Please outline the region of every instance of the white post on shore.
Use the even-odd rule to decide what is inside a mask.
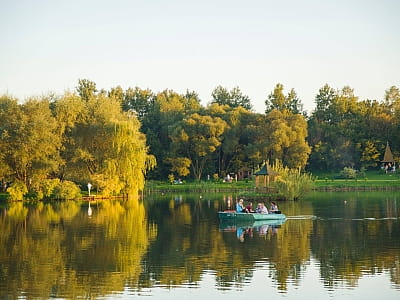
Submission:
[[[87,184],[89,197],[90,197],[90,191],[92,186],[90,182]]]

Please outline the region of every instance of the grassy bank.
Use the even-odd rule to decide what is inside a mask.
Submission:
[[[174,191],[189,192],[195,192],[197,191],[202,192],[207,191],[214,192],[235,191],[250,190],[254,190],[254,184],[253,180],[234,181],[230,183],[226,182],[216,182],[209,180],[211,181],[185,181],[179,184],[172,184],[168,182],[164,181],[150,181],[146,182],[145,190],[148,192],[156,191],[159,192],[170,192]]]
[[[400,189],[400,174],[396,174],[390,173],[386,174],[380,171],[368,171],[355,179],[343,179],[337,178],[339,173],[321,173],[314,175],[315,179],[315,189],[318,190],[384,190],[393,190]]]
[[[379,171],[367,171],[364,175],[354,179],[342,179],[338,178],[339,173],[318,173],[313,175],[315,184],[314,189],[323,191],[326,190],[340,190],[344,191],[349,190],[395,190],[400,189],[400,174],[385,174]],[[148,181],[146,184],[146,191],[151,192],[170,192],[174,191],[189,192],[193,192],[212,191],[216,192],[221,191],[238,191],[250,193],[256,192],[254,181],[250,180],[229,183],[208,181],[188,181],[181,184],[172,184],[165,181]]]
[[[321,191],[386,191],[400,191],[400,174],[385,174],[379,171],[369,171],[356,179],[338,179],[338,173],[322,173],[314,174],[314,190]],[[274,197],[275,193],[272,191],[257,189],[255,187],[254,181],[250,180],[234,181],[230,183],[225,182],[203,181],[185,181],[180,184],[172,184],[166,181],[152,181],[146,182],[144,193],[192,192],[196,193],[205,192],[230,192],[247,197]],[[7,193],[0,193],[0,201],[5,201],[7,198]],[[85,192],[81,193],[85,196]]]

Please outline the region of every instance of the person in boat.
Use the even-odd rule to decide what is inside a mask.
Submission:
[[[268,214],[268,210],[264,204],[265,203],[258,203],[256,210],[256,213]]]
[[[277,204],[275,202],[271,201],[270,212],[271,213],[277,213],[279,210]]]
[[[247,212],[254,213],[252,202],[249,202],[249,203],[246,207]]]
[[[236,212],[248,212],[246,208],[245,208],[243,203],[243,199],[240,199],[238,203],[237,201],[236,208]]]

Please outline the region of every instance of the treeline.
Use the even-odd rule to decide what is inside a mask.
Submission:
[[[392,149],[395,161],[399,162],[400,150],[400,89],[394,85],[385,91],[383,101],[371,100],[359,100],[350,87],[345,87],[341,90],[335,90],[326,84],[319,91],[315,98],[316,107],[308,119],[308,141],[312,149],[308,164],[309,170],[336,170],[348,167],[359,169],[375,168],[380,165],[387,141]]]
[[[137,87],[124,90],[120,86],[107,90],[98,90],[94,82],[84,79],[79,81],[76,91],[59,96],[52,95],[29,99],[20,105],[13,97],[4,94],[0,99],[0,178],[2,182],[21,182],[30,190],[35,189],[36,193],[49,194],[45,187],[39,187],[45,180],[56,179],[61,182],[70,181],[83,185],[90,181],[98,189],[105,193],[118,193],[133,189],[140,190],[143,186],[146,172],[148,178],[164,180],[168,177],[201,179],[225,176],[245,167],[254,170],[267,160],[274,161],[278,160],[288,167],[311,171],[320,170],[339,170],[344,167],[363,168],[375,168],[382,158],[385,145],[389,141],[395,156],[399,156],[400,134],[400,90],[394,86],[386,90],[384,101],[370,100],[359,100],[351,88],[345,87],[341,90],[336,90],[326,85],[319,90],[315,98],[316,109],[307,115],[294,89],[285,92],[283,85],[277,84],[271,93],[266,96],[265,113],[253,112],[250,98],[237,87],[231,90],[218,86],[212,92],[212,100],[206,106],[202,105],[196,92],[187,91],[183,95],[168,89],[158,93]]]
[[[254,113],[250,98],[242,93],[238,87],[229,90],[220,86],[214,89],[211,102],[205,107],[201,105],[197,93],[188,91],[184,95],[168,90],[158,93],[138,88],[125,90],[118,88],[113,91],[118,92],[124,110],[135,112],[142,124],[141,131],[146,135],[150,151],[157,158],[158,166],[150,175],[154,178],[164,178],[171,173],[177,176],[190,176],[200,179],[216,173],[220,177],[230,173],[236,174],[240,168],[247,167],[254,170],[265,160],[272,162],[278,160],[290,168],[300,168],[312,172],[317,170],[326,171],[338,171],[346,167],[358,169],[378,168],[387,142],[391,145],[395,158],[399,158],[400,134],[400,91],[395,85],[384,91],[384,101],[370,100],[360,100],[349,86],[337,91],[326,84],[317,93],[315,99],[315,109],[309,115],[304,111],[302,103],[294,89],[285,92],[283,84],[277,84],[265,100],[265,113]]]

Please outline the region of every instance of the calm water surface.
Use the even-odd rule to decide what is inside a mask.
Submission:
[[[338,193],[326,194],[314,193],[304,200],[296,202],[280,202],[279,207],[289,217],[283,224],[219,223],[217,211],[229,208],[237,199],[229,194],[192,194],[148,195],[142,200],[93,202],[89,204],[72,201],[31,205],[20,203],[3,204],[0,209],[0,299],[80,299],[207,299],[253,299],[257,297],[280,299],[400,299],[400,195],[393,193]]]

